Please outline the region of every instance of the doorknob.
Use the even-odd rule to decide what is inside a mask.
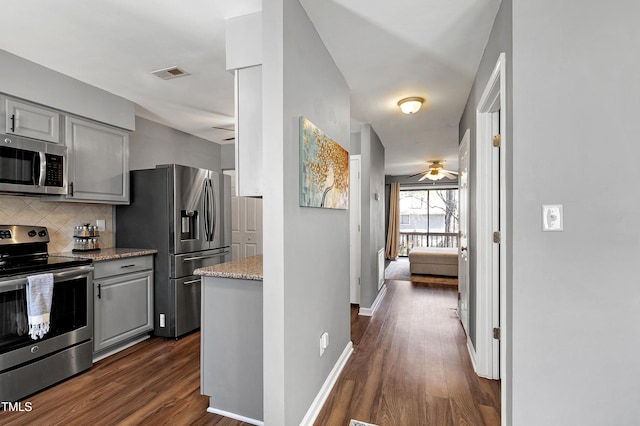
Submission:
[[[465,246],[461,246],[460,249],[462,251],[467,251],[467,247]]]

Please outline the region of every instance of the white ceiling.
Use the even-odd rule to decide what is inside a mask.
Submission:
[[[217,143],[224,143],[233,133],[211,127],[233,128],[233,77],[225,68],[224,19],[261,10],[262,0],[56,0],[22,0],[6,5],[0,15],[0,25],[5,35],[0,43],[0,48],[135,102],[138,115]],[[457,169],[458,124],[500,0],[300,0],[351,88],[352,123],[370,123],[384,144],[386,157],[385,173],[394,175],[415,173],[426,168],[428,160],[445,160],[447,169]],[[419,113],[407,117],[398,110],[397,100],[409,96],[420,96],[428,100]],[[189,72],[191,76],[164,81],[149,72],[176,65]]]

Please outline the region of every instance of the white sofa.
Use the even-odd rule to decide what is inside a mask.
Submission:
[[[417,247],[411,249],[409,253],[410,271],[411,274],[422,274],[448,276],[458,276],[458,248],[428,247]]]

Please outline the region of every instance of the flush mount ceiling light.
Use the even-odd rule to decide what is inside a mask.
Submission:
[[[176,66],[166,68],[150,72],[155,75],[165,80],[173,79],[176,78],[190,75],[191,74],[182,69]]]
[[[422,104],[424,103],[424,99],[420,97],[408,97],[398,101],[398,105],[404,114],[412,114],[418,112],[421,108]]]

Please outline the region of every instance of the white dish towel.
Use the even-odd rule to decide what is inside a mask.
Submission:
[[[49,331],[50,323],[50,314],[52,302],[54,278],[52,273],[28,276],[26,288],[27,298],[27,306],[29,329],[29,333],[32,339],[36,340],[43,337]]]

